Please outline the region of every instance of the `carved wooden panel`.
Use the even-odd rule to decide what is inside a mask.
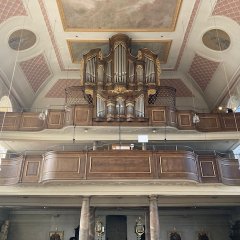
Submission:
[[[166,125],[167,119],[168,121],[168,117],[169,111],[164,107],[152,107],[152,106],[148,108],[149,122],[149,124],[153,126],[157,126]]]
[[[23,158],[22,159],[22,156],[18,157],[9,159],[2,159],[0,175],[0,185],[9,185],[16,184],[19,182]]]
[[[203,156],[199,155],[201,156],[198,156],[198,160],[200,172],[200,175],[202,182],[219,182],[219,180],[218,167],[216,163],[216,159],[214,155]]]
[[[63,111],[57,110],[49,110],[48,112],[47,123],[47,127],[51,129],[59,129],[63,127],[63,124],[65,115],[65,111],[61,110]]]
[[[92,125],[92,118],[93,116],[92,111],[92,107],[84,105],[79,105],[75,107],[74,112],[74,124],[79,126],[83,126]]]
[[[240,175],[239,164],[237,159],[220,159],[218,160],[219,164],[219,167],[222,183],[228,185],[240,185]]]
[[[159,177],[163,179],[181,179],[199,181],[198,172],[196,161],[196,156],[194,153],[188,152],[184,152],[178,151],[180,152],[162,152],[158,154],[157,155],[159,166]]]
[[[176,112],[172,110],[170,110],[170,114],[169,125],[174,126],[176,125]]]
[[[220,122],[219,117],[217,114],[199,114],[200,121],[197,125],[197,129],[203,131],[217,131],[221,130]]]
[[[8,112],[5,114],[4,112],[0,112],[0,125],[1,127],[3,123],[3,131],[14,131],[18,130],[20,122],[21,113],[16,113]]]
[[[45,120],[43,120],[39,119],[39,113],[33,113],[27,112],[25,113],[26,112],[22,113],[21,123],[20,124],[20,129],[18,130],[27,131],[37,131],[41,130],[45,128]]]
[[[236,130],[240,128],[240,114],[238,113],[232,114],[234,113],[230,113],[228,114],[224,114],[220,115],[222,120],[223,126],[224,129],[227,130]]]
[[[152,122],[154,123],[158,122],[156,123],[165,123],[166,121],[166,116],[165,109],[161,109],[163,110],[153,110],[152,113]]]
[[[44,154],[43,162],[42,171],[41,181],[72,180],[79,180],[83,178],[84,178],[85,171],[86,157],[84,153],[67,152],[49,152]]]
[[[26,183],[37,182],[39,181],[40,172],[42,160],[42,156],[40,155],[38,156],[26,156],[24,163],[23,170],[22,178],[22,182]]]
[[[178,128],[181,129],[192,129],[194,128],[192,120],[192,112],[188,111],[178,111],[177,114],[178,124]]]
[[[87,172],[87,178],[90,179],[137,179],[141,178],[145,179],[154,178],[153,162],[152,155],[147,152],[143,152],[140,154],[139,152],[131,151],[113,150],[115,151],[101,152],[95,153],[93,152],[89,153],[88,157]]]

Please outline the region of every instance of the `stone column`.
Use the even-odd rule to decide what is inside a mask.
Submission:
[[[90,211],[89,226],[89,240],[94,240],[95,238],[95,209],[94,207],[90,207]]]
[[[81,215],[80,220],[79,236],[79,240],[88,240],[89,236],[89,225],[90,211],[89,207],[90,203],[90,197],[84,197],[82,201]]]
[[[150,240],[159,240],[160,235],[159,226],[158,206],[157,203],[157,196],[153,195],[152,194],[149,198],[150,206],[149,204],[150,216]]]

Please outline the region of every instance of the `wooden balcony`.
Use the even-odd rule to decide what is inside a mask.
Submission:
[[[0,113],[0,123],[3,131],[40,131],[46,129],[60,129],[70,125],[81,126],[104,126],[108,125],[117,126],[119,122],[108,122],[103,120],[101,121],[95,121],[94,114],[94,108],[89,105],[77,105],[69,108],[67,111],[63,110],[55,110],[49,109],[45,119],[39,119],[39,113],[33,112],[26,112],[18,113],[14,112]],[[135,119],[131,122],[125,121],[121,122],[121,126],[152,126],[156,127],[167,126],[174,127],[180,130],[196,130],[202,132],[236,131],[240,128],[240,113],[198,113],[200,121],[199,123],[193,123],[192,119],[194,114],[192,111],[177,111],[168,107],[160,107],[152,106],[148,108],[145,121],[141,121],[141,119]]]
[[[51,151],[41,155],[14,156],[14,157],[2,160],[0,175],[0,185],[30,184],[55,183],[87,183],[97,181],[117,182],[126,180],[130,182],[138,181],[150,182],[159,182],[166,181],[187,183],[192,184],[205,183],[212,184],[221,183],[227,185],[240,185],[240,173],[237,159],[229,159],[221,158],[215,155],[198,155],[190,151],[154,151],[132,150],[103,150],[99,151],[63,152],[57,152]]]

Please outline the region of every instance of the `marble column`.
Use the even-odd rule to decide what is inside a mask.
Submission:
[[[89,231],[90,209],[89,204],[90,206],[90,197],[84,197],[82,201],[82,206],[81,210],[80,223],[79,236],[79,240],[88,240],[89,236]]]
[[[157,196],[153,195],[149,196],[149,198],[150,206],[149,204],[150,216],[150,240],[159,240],[160,235],[159,226],[158,206],[157,203]]]
[[[95,209],[94,207],[90,207],[90,211],[89,226],[89,240],[94,240],[95,238]]]

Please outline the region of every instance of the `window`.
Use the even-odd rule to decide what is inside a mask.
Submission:
[[[10,98],[7,96],[3,96],[0,101],[0,112],[12,112],[12,104]]]
[[[7,149],[5,148],[0,144],[0,172],[1,170],[2,159],[6,157]]]

